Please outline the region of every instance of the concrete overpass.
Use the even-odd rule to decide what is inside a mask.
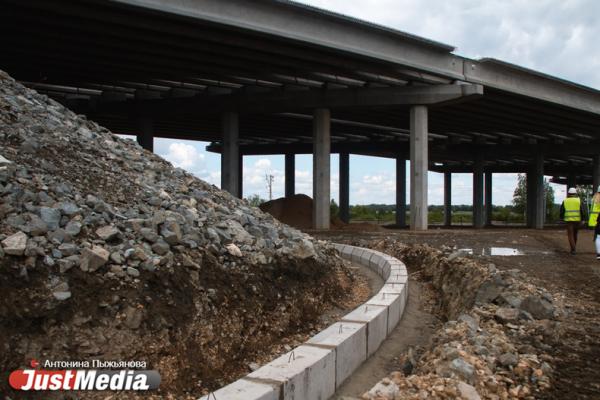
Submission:
[[[397,225],[405,226],[405,160],[410,160],[410,228],[427,229],[427,170],[441,172],[445,175],[446,223],[450,224],[451,173],[473,172],[474,225],[482,228],[491,217],[492,172],[527,172],[528,182],[528,225],[543,228],[543,175],[551,175],[556,182],[600,184],[600,91],[492,59],[471,60],[453,54],[453,47],[392,29],[288,1],[264,0],[81,0],[0,0],[4,17],[0,29],[3,47],[0,57],[0,67],[25,84],[52,97],[118,133],[137,135],[140,144],[151,151],[153,137],[180,138],[213,142],[208,149],[222,154],[222,187],[237,196],[242,193],[241,159],[244,155],[285,154],[287,196],[294,192],[294,154],[313,154],[314,222],[316,229],[329,227],[330,175],[330,153],[340,153],[340,204],[342,219],[349,218],[349,153],[395,158],[397,162]]]

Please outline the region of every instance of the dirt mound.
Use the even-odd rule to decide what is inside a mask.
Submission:
[[[296,194],[292,196],[280,198],[263,203],[259,206],[262,211],[268,213],[281,222],[299,229],[308,230],[312,229],[313,199],[305,194]],[[331,230],[366,231],[379,231],[383,229],[376,224],[363,223],[349,224],[345,223],[338,217],[331,217]]]
[[[8,394],[7,377],[11,370],[27,366],[30,360],[141,360],[163,375],[158,395],[172,395],[178,398],[203,394],[248,371],[246,365],[289,336],[308,331],[323,310],[346,299],[354,278],[330,247],[200,180],[128,140],[124,140],[40,94],[25,88],[0,70],[0,294],[0,393]],[[80,393],[77,398],[105,397],[98,393]],[[58,394],[44,393],[44,398],[64,398]]]
[[[260,209],[265,212],[268,213],[281,222],[299,229],[312,229],[312,222],[313,202],[312,198],[304,194],[296,194],[292,196],[280,198],[266,202],[260,205]]]

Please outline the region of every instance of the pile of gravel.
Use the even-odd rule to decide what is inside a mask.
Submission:
[[[281,223],[268,214],[199,179],[142,148],[131,140],[123,139],[43,95],[24,87],[0,70],[0,290],[4,298],[0,300],[0,366],[4,372],[25,364],[29,358],[149,356],[159,363],[158,350],[183,345],[176,342],[194,336],[188,345],[207,351],[195,361],[209,363],[197,369],[195,378],[202,378],[202,372],[220,368],[232,357],[240,357],[251,345],[266,344],[295,327],[337,296],[335,274],[347,273],[333,249],[303,233]],[[153,343],[141,339],[147,332]],[[208,349],[224,346],[213,354]],[[231,329],[226,335],[218,329]]]

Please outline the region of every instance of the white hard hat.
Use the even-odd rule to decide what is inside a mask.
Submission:
[[[576,188],[572,187],[568,189],[568,194],[577,194],[577,192]]]

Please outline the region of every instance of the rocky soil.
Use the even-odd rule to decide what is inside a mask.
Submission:
[[[433,311],[447,322],[434,334],[429,345],[419,352],[410,352],[402,356],[402,368],[383,379],[361,397],[372,400],[393,399],[531,399],[546,397],[553,384],[557,359],[551,354],[554,346],[560,343],[564,330],[562,322],[567,314],[561,297],[531,283],[527,275],[516,269],[500,271],[494,264],[482,264],[450,248],[434,249],[426,245],[404,245],[392,239],[356,243],[392,254],[406,263],[412,277],[428,283],[437,294],[437,301]]]
[[[326,242],[320,242],[204,182],[139,147],[136,143],[120,138],[82,116],[78,116],[61,105],[19,84],[0,70],[0,294],[0,393],[10,393],[6,386],[9,371],[29,365],[29,360],[143,360],[163,375],[158,395],[180,398],[205,393],[247,372],[254,361],[270,357],[265,352],[287,348],[292,341],[315,330],[322,311],[351,301],[356,279]],[[98,395],[90,392],[79,397]]]

